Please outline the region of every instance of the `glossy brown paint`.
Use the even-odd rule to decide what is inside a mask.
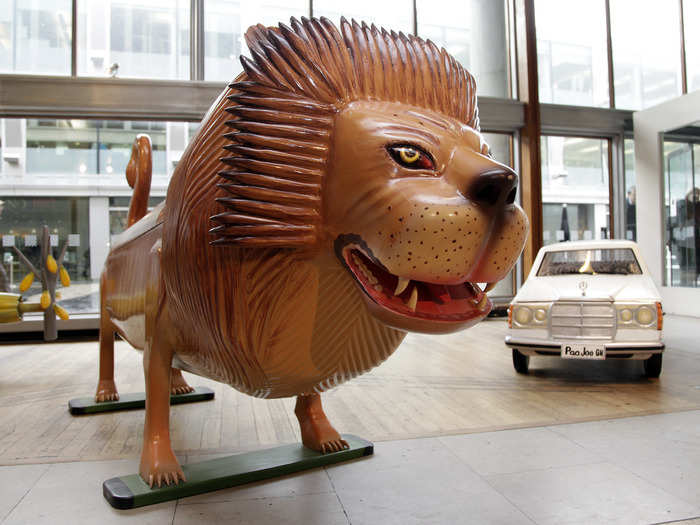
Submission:
[[[299,396],[296,407],[305,446],[325,452],[345,445],[322,411],[319,393],[373,368],[393,353],[408,330],[436,333],[459,330],[485,317],[489,302],[464,281],[494,282],[506,275],[521,251],[527,229],[527,218],[512,200],[516,174],[491,159],[479,131],[473,78],[450,55],[419,39],[343,20],[340,30],[327,20],[292,20],[291,27],[252,27],[246,35],[252,58],[242,59],[244,71],[213,105],[175,169],[165,204],[130,227],[114,245],[103,274],[103,319],[144,351],[147,398],[141,474],[149,484],[172,483],[184,478],[170,446],[168,418],[171,365],[223,382],[257,397]],[[434,169],[420,171],[400,164],[386,149],[399,143],[424,150],[435,160]],[[419,295],[435,289],[444,291],[450,315],[432,315],[434,298]],[[403,280],[408,286],[400,297],[390,290]],[[392,285],[381,289],[377,277]],[[355,262],[361,255],[370,267]]]

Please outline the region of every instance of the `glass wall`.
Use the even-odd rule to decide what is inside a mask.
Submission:
[[[699,287],[700,280],[700,145],[684,142],[667,141],[664,144],[665,180],[666,258],[666,286]]]
[[[79,75],[179,79],[190,79],[189,51],[190,27],[190,0],[152,0],[146,3],[139,0],[110,0],[100,1],[78,0],[78,59],[77,70]]]
[[[661,2],[650,0],[610,0],[612,42],[616,107],[625,109],[638,110],[652,106],[680,95],[682,90],[681,79],[680,24],[679,3],[675,1]]]
[[[258,2],[244,2],[233,0],[204,0],[204,57],[205,61],[204,74],[206,80],[230,82],[242,71],[240,56],[242,52],[247,53],[244,35],[248,27],[255,24],[262,24],[268,26],[276,26],[281,22],[289,25],[290,18],[308,16],[309,0],[265,0]]]
[[[109,218],[110,242],[112,242],[114,236],[123,232],[127,228],[128,214],[131,197],[109,197]],[[165,200],[165,197],[150,197],[148,203],[148,211],[150,211],[160,203]]]
[[[2,265],[11,290],[16,293],[19,283],[28,272],[27,268],[22,264],[12,246],[17,247],[35,266],[40,267],[40,236],[43,225],[48,225],[55,257],[58,256],[58,250],[68,241],[68,246],[64,260],[64,266],[70,275],[72,283],[70,288],[61,289],[61,305],[71,312],[88,310],[97,311],[96,286],[91,278],[90,272],[89,219],[88,198],[72,197],[61,198],[53,197],[2,197],[0,204],[0,236],[2,236]],[[23,295],[29,300],[37,300],[41,290],[41,283],[36,279],[30,290]]]
[[[539,96],[541,102],[546,103],[606,107],[610,107],[609,92],[605,0],[591,0],[584,2],[564,2],[557,0],[535,0],[538,60]],[[575,21],[575,23],[562,23],[563,20]]]
[[[374,0],[356,0],[352,2],[333,0],[313,0],[313,15],[318,18],[324,16],[332,20],[339,27],[341,15],[349,20],[354,19],[359,22],[373,23],[377,26],[398,32],[402,31],[406,34],[413,34],[413,0],[395,0],[391,2],[378,2]]]
[[[694,91],[700,89],[700,2],[697,0],[683,0],[684,32],[686,56],[687,84],[688,92]]]
[[[71,0],[29,0],[15,1],[5,0],[0,3],[0,73],[20,73],[69,75],[71,71],[71,41],[72,29]]]
[[[605,239],[610,237],[609,190],[608,141],[604,139],[597,139],[574,137],[543,136],[541,146],[542,154],[543,240],[545,245],[557,242],[596,239]]]
[[[637,241],[636,220],[636,187],[635,158],[634,139],[624,139],[624,175],[625,197],[625,239]]]
[[[479,96],[508,97],[508,58],[506,42],[506,22],[505,3],[488,0],[416,0],[418,36],[431,40],[439,47],[444,47],[450,53],[468,70],[475,76]]]
[[[186,122],[55,119],[0,119],[0,134],[6,143],[12,144],[13,163],[5,162],[0,177],[0,235],[5,246],[0,254],[4,272],[0,270],[0,288],[5,279],[14,292],[25,273],[12,249],[13,245],[33,256],[37,253],[36,237],[45,223],[61,244],[68,238],[71,242],[65,262],[74,285],[64,290],[61,304],[72,313],[95,313],[98,308],[99,274],[108,250],[111,236],[122,231],[125,225],[132,191],[126,182],[125,173],[135,136],[144,132],[151,137],[153,149],[153,174],[149,209],[163,200],[171,173],[186,145],[190,130],[196,127]]]
[[[46,173],[101,174],[123,174],[130,157],[132,145],[136,134],[145,133],[151,137],[153,152],[153,174],[166,174],[166,124],[162,122],[81,120],[46,120],[28,119],[26,130],[26,173]]]
[[[509,134],[491,133],[486,132],[482,135],[489,146],[492,157],[499,162],[509,166],[515,168],[513,160],[513,136]],[[505,278],[498,282],[496,286],[488,293],[491,298],[503,298],[505,302],[509,301],[515,294],[515,288],[516,284],[515,279],[516,270],[514,268]],[[498,300],[495,303],[500,304]]]

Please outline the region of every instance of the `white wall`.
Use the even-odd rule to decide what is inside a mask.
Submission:
[[[664,194],[663,175],[663,133],[695,122],[700,121],[700,91],[696,91],[645,110],[634,113],[635,166],[637,184],[637,235],[641,253],[645,259],[654,280],[662,294],[664,310],[668,313],[700,317],[700,288],[662,287],[664,263],[664,214],[663,199]]]

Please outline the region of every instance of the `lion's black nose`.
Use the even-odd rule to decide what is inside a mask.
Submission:
[[[498,204],[510,204],[514,203],[517,191],[518,177],[511,169],[504,166],[484,171],[475,179],[471,183],[466,190],[466,195],[471,201],[488,206],[494,206]]]

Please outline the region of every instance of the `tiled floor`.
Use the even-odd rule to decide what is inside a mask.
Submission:
[[[374,456],[279,479],[128,511],[114,511],[101,496],[102,480],[136,470],[136,461],[128,460],[62,463],[0,467],[0,518],[3,524],[120,523],[158,524],[227,523],[264,525],[269,524],[453,524],[460,523],[547,524],[662,523],[685,520],[698,525],[700,514],[700,410],[587,423],[441,437],[376,443]],[[201,455],[190,458],[195,461],[210,459]]]

